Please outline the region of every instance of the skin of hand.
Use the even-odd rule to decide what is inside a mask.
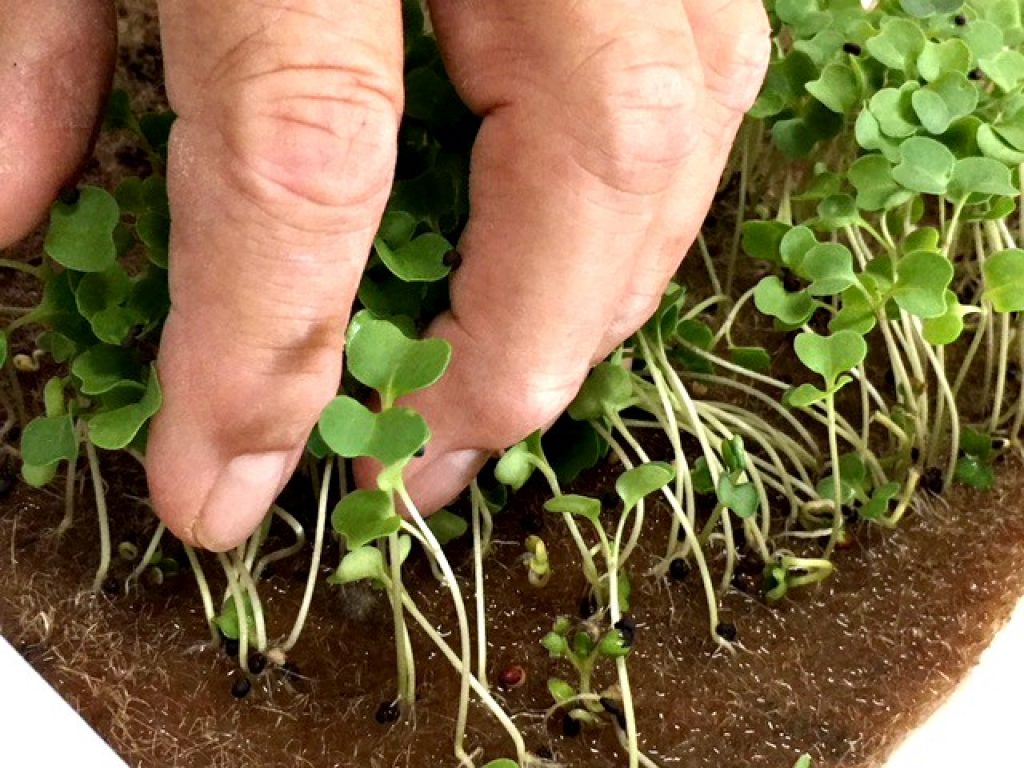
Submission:
[[[575,394],[589,369],[646,320],[701,226],[743,114],[756,96],[770,55],[769,27],[760,0],[431,0],[430,11],[449,73],[461,96],[483,120],[471,162],[471,218],[459,246],[463,264],[451,278],[451,308],[427,332],[452,342],[453,365],[437,385],[402,402],[423,413],[434,434],[426,454],[407,468],[407,487],[424,512],[436,509],[458,494],[489,457],[556,419]],[[152,498],[160,516],[183,541],[222,551],[238,544],[255,528],[289,477],[322,408],[338,390],[346,318],[392,182],[403,99],[401,17],[399,0],[159,0],[169,102],[179,116],[171,136],[168,182],[172,211],[171,306],[157,361],[166,403],[152,425],[147,461]],[[103,0],[0,1],[0,246],[28,232],[81,162],[107,89],[114,55],[113,9]],[[373,467],[360,462],[355,469],[362,484],[373,484]]]

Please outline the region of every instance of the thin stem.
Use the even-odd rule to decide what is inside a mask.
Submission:
[[[829,421],[828,439],[832,468],[834,497],[833,522],[833,528],[824,555],[824,559],[829,559],[836,545],[843,521],[841,500],[842,496],[841,471],[837,438],[834,426],[835,408],[834,394],[830,392],[826,398],[826,404]]]
[[[101,589],[108,572],[111,559],[111,546],[108,514],[106,500],[98,458],[95,447],[86,433],[84,443],[89,465],[95,499],[100,538],[100,562],[92,586],[92,591],[97,592]]]
[[[253,578],[258,580],[267,566],[271,564],[295,555],[304,547],[306,540],[304,529],[297,519],[278,505],[274,505],[271,509],[273,514],[277,515],[290,529],[295,536],[296,540],[292,545],[274,551],[265,555],[258,560],[252,572]]]
[[[473,556],[477,653],[477,676],[483,685],[489,688],[487,672],[487,651],[485,587],[483,565],[483,545],[481,533],[482,523],[482,508],[486,508],[486,501],[483,497],[475,478],[470,486],[471,502],[471,520],[473,543]]]
[[[244,561],[245,551],[244,545],[240,545],[231,555],[235,571],[238,579],[248,594],[256,636],[256,649],[264,653],[267,649],[267,638],[266,625],[262,605],[255,582]]]
[[[315,529],[313,550],[310,567],[302,600],[295,622],[286,640],[281,647],[287,653],[295,646],[304,627],[312,600],[318,578],[326,524],[328,497],[330,489],[333,461],[328,458],[324,471],[320,491]]]
[[[220,639],[215,622],[216,613],[211,592],[204,572],[193,548],[188,545],[183,545],[188,560],[198,587],[208,628],[211,633],[211,639],[214,646],[219,645]]]
[[[42,279],[41,268],[19,261],[5,258],[0,258],[0,267],[17,271],[27,274],[38,279]]]
[[[166,529],[165,523],[160,522],[151,538],[147,547],[143,553],[139,563],[127,578],[125,582],[125,591],[127,592],[133,582],[140,578],[148,567],[155,554]]]
[[[396,649],[398,697],[408,708],[415,704],[415,664],[402,605],[406,591],[401,579],[401,547],[398,533],[389,535],[387,542],[390,573],[390,590]]]
[[[233,601],[237,617],[239,652],[238,656],[240,667],[244,670],[248,670],[249,636],[249,613],[245,605],[239,586],[236,571],[225,552],[217,552],[217,558],[227,579],[227,589]]]
[[[72,526],[74,521],[76,494],[77,457],[68,461],[65,479],[65,494],[64,515],[56,531],[56,535],[58,539],[62,538]]]

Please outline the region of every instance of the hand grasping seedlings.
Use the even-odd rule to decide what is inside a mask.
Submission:
[[[451,281],[452,307],[428,331],[452,342],[453,366],[440,385],[408,399],[426,418],[435,437],[426,453],[407,468],[408,489],[421,509],[433,512],[465,486],[487,457],[549,423],[571,400],[590,366],[640,325],[652,311],[704,216],[742,115],[757,93],[769,52],[768,24],[757,0],[610,0],[599,5],[529,0],[510,6],[479,0],[433,0],[429,6],[449,72],[469,107],[483,119],[473,158],[471,217],[458,249],[463,261]],[[394,0],[268,2],[162,0],[159,4],[169,100],[179,116],[170,141],[168,180],[173,217],[170,266],[172,306],[159,351],[164,407],[154,422],[146,458],[154,504],[170,530],[187,542],[226,552],[256,528],[290,474],[322,409],[337,391],[348,310],[391,187],[403,99],[401,3]],[[113,8],[106,0],[0,0],[0,99],[15,106],[0,124],[0,147],[19,163],[0,166],[0,245],[27,233],[75,172],[104,99],[113,60]]]

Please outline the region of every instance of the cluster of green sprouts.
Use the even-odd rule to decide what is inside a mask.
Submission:
[[[417,1],[406,0],[406,109],[401,133],[397,181],[362,281],[348,334],[343,392],[324,409],[302,461],[317,500],[312,532],[278,504],[247,543],[216,558],[226,584],[217,595],[199,554],[185,546],[187,566],[162,556],[163,526],[158,524],[144,551],[122,543],[120,558],[136,564],[124,587],[135,587],[143,573],[193,573],[214,644],[235,643],[243,675],[285,665],[306,624],[328,536],[337,538],[342,555],[329,583],[368,582],[388,596],[395,630],[396,688],[377,717],[389,723],[413,711],[417,679],[411,632],[424,632],[461,678],[453,753],[466,768],[483,760],[467,741],[473,697],[507,730],[516,758],[492,760],[485,768],[525,768],[555,763],[535,756],[488,681],[484,575],[496,511],[533,477],[550,491],[544,509],[562,524],[576,551],[592,610],[583,620],[555,617],[542,646],[575,679],[549,678],[552,703],[542,722],[560,714],[565,734],[612,726],[631,767],[658,765],[643,751],[627,666],[638,631],[629,611],[636,579],[698,576],[713,647],[735,652],[738,629],[719,617],[723,597],[751,567],[761,574],[760,595],[772,605],[831,576],[835,552],[868,526],[892,528],[928,494],[943,494],[953,482],[989,489],[999,457],[1021,446],[1024,411],[1024,222],[1020,212],[1024,133],[1024,31],[1019,0],[887,0],[866,11],[858,0],[779,0],[767,3],[774,27],[774,62],[727,171],[737,193],[734,231],[698,242],[706,276],[670,286],[652,319],[591,374],[556,431],[570,440],[534,434],[502,454],[492,474],[470,489],[469,521],[445,510],[425,521],[403,484],[403,469],[423,451],[431,435],[422,417],[397,402],[443,377],[452,350],[444,340],[418,338],[431,319],[446,308],[452,248],[467,220],[468,157],[478,123],[454,94]],[[100,458],[116,450],[143,461],[148,423],[162,402],[153,360],[167,310],[168,208],[163,173],[171,114],[134,116],[124,94],[114,94],[107,127],[128,134],[144,148],[152,173],[123,181],[113,193],[87,186],[55,203],[42,255],[31,263],[0,258],[0,267],[38,282],[42,298],[35,307],[0,306],[2,449],[32,486],[49,485],[63,472],[66,513],[59,534],[74,525],[83,452],[99,524],[101,548],[94,590],[107,584],[113,555]],[[287,636],[269,637],[260,590],[270,564],[311,551],[304,596]],[[415,551],[425,558],[455,604],[456,633],[439,630],[403,583],[403,564]],[[604,461],[618,468],[613,500],[565,492],[579,472]],[[525,540],[523,578],[537,590],[551,581],[550,533]],[[444,553],[446,543],[472,537],[472,577],[461,579]],[[377,487],[352,490],[345,485],[353,459],[377,463]],[[635,556],[654,529],[668,531],[654,569],[640,571]],[[18,378],[43,371],[38,405],[24,392]]]

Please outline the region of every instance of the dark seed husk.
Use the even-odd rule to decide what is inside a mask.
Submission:
[[[579,604],[579,614],[582,619],[588,619],[596,613],[598,608],[596,599],[593,594],[589,593],[582,598]]]
[[[526,673],[523,667],[518,665],[511,665],[500,672],[498,678],[499,685],[504,689],[509,690],[520,687],[525,683],[526,677]]]
[[[848,42],[843,44],[843,51],[848,54],[855,56],[861,55],[862,51],[861,46],[852,42]]]
[[[452,271],[456,270],[461,266],[462,260],[461,253],[456,249],[452,249],[443,256],[443,264]]]
[[[60,202],[66,205],[73,205],[77,203],[80,198],[80,189],[76,186],[69,186],[60,190],[58,197]]]
[[[426,452],[425,446],[422,446],[413,453],[414,457],[419,458],[423,457]]]
[[[233,683],[231,689],[231,693],[234,698],[239,699],[245,698],[251,692],[251,683],[247,676],[237,677]]]
[[[621,633],[623,641],[623,646],[628,648],[633,646],[635,641],[636,625],[635,621],[630,615],[626,614],[619,621],[614,624],[614,628]]]
[[[970,80],[977,81],[983,79],[983,74],[980,69],[973,69],[968,73],[968,77]]]
[[[375,714],[376,721],[381,724],[388,724],[396,722],[400,716],[400,708],[397,702],[391,701],[385,701],[380,704]]]
[[[684,558],[676,558],[671,561],[669,568],[669,575],[674,581],[681,582],[685,581],[689,575],[690,571],[690,567]]]
[[[614,717],[618,726],[622,731],[626,730],[626,721],[625,714],[620,704],[616,700],[606,697],[601,697],[599,701],[604,710]]]
[[[224,638],[224,653],[230,658],[236,658],[239,653],[239,640],[232,638]]]
[[[715,629],[717,635],[728,642],[734,642],[737,637],[737,630],[734,624],[725,622],[720,622]]]
[[[942,470],[938,467],[929,467],[925,472],[922,479],[922,485],[930,492],[936,495],[940,495],[943,491],[944,479]]]
[[[254,652],[248,656],[248,667],[250,672],[254,675],[258,675],[262,673],[266,667],[267,663],[267,660],[265,655],[259,652]]]
[[[563,716],[562,725],[562,730],[565,737],[572,738],[579,736],[582,730],[582,724],[567,713]]]
[[[954,18],[954,24],[957,26],[965,26],[967,23],[967,17],[963,14],[957,14]]]

